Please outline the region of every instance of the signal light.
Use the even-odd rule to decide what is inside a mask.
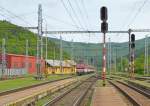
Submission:
[[[135,35],[133,33],[131,36],[131,42],[134,42],[135,40]]]
[[[135,35],[133,33],[131,36],[131,47],[132,49],[135,48]]]
[[[135,48],[135,43],[132,43],[131,46],[131,48]]]
[[[108,30],[108,23],[106,22],[102,22],[101,25],[101,32],[106,33]]]
[[[103,6],[101,9],[101,20],[103,21],[107,21],[108,16],[107,15],[107,8]]]

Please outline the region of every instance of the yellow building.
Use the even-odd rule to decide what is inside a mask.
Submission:
[[[75,65],[76,66],[74,61],[74,65],[72,61],[71,63],[71,60],[62,61],[62,62],[59,60],[46,60],[46,69],[48,74],[76,74],[76,69]]]
[[[65,60],[65,62],[71,65],[71,71],[74,73],[76,73],[76,62],[72,60]]]

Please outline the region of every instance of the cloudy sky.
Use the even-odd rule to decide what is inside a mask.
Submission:
[[[150,29],[150,0],[0,0],[0,19],[2,20],[4,19],[16,24],[19,25],[26,27],[27,26],[37,26],[37,16],[38,4],[40,3],[42,4],[43,14],[43,28],[44,30],[47,23],[47,30],[51,31],[58,30],[100,30],[100,7],[103,6],[107,6],[108,8],[108,16],[109,30],[128,30],[129,28],[136,29]],[[94,42],[92,43],[102,42],[102,34],[69,34],[65,35],[61,35],[62,36],[64,40],[70,41],[73,39],[74,41],[83,42]],[[107,40],[109,36],[113,42],[123,42],[128,41],[128,35],[126,34],[107,34]],[[150,33],[136,33],[136,39],[140,39],[144,37],[145,37],[145,35]],[[60,35],[48,35],[48,36],[56,38],[59,38]]]

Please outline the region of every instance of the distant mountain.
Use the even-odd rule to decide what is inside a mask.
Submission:
[[[89,43],[73,42],[63,41],[63,47],[64,51],[68,52],[70,55],[71,57],[71,53],[73,55],[74,59],[78,61],[81,60],[87,62],[87,60],[89,64],[94,64],[94,65],[99,67],[100,68],[102,60],[102,44],[100,43]],[[113,42],[111,43],[112,47],[112,62],[114,62],[115,58],[115,56],[117,56],[118,61],[121,56],[122,56],[127,59],[128,57],[129,48],[128,47],[128,42],[120,43],[115,43]],[[144,54],[144,49],[145,45],[144,47],[145,42],[144,44],[145,39],[139,39],[141,40],[136,40],[135,43],[135,47],[136,45],[135,50],[136,58],[140,57],[142,57],[140,56]],[[50,40],[55,42],[59,47],[60,44],[60,40],[58,39],[53,38],[49,38]],[[150,49],[149,50],[150,52]]]

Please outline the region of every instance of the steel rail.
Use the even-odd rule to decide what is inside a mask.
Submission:
[[[140,102],[136,99],[130,95],[129,96],[129,91],[128,94],[126,90],[125,92],[121,87],[117,86],[118,85],[114,82],[109,80],[109,84],[110,83],[118,89],[120,90],[118,91],[120,91],[132,102],[134,106],[141,106],[141,102]],[[119,81],[116,82],[119,83],[131,89],[131,90],[135,90],[134,91],[143,95],[143,96],[148,98],[146,94],[142,92],[142,94],[141,91],[137,90],[137,88],[134,88],[127,84],[123,83]]]
[[[79,83],[79,84],[72,88],[59,95],[53,99],[48,101],[48,102],[43,105],[44,106],[54,106],[52,105],[59,101],[61,100],[59,99],[61,99],[68,94],[80,86],[86,82],[89,82],[87,81],[83,81]],[[86,92],[85,90],[83,94],[82,92],[82,95],[77,99],[73,105],[74,106],[78,106],[81,102],[81,101],[89,90],[92,86],[95,81],[93,81],[90,85],[89,87],[88,85],[88,89],[87,87]],[[94,78],[92,77],[91,77],[86,80],[89,80],[90,78]]]
[[[150,99],[150,93],[147,92],[141,89],[139,89],[139,88],[132,85],[127,84],[120,81],[116,81],[124,85],[129,87],[129,88],[133,89],[138,92],[142,94]]]

